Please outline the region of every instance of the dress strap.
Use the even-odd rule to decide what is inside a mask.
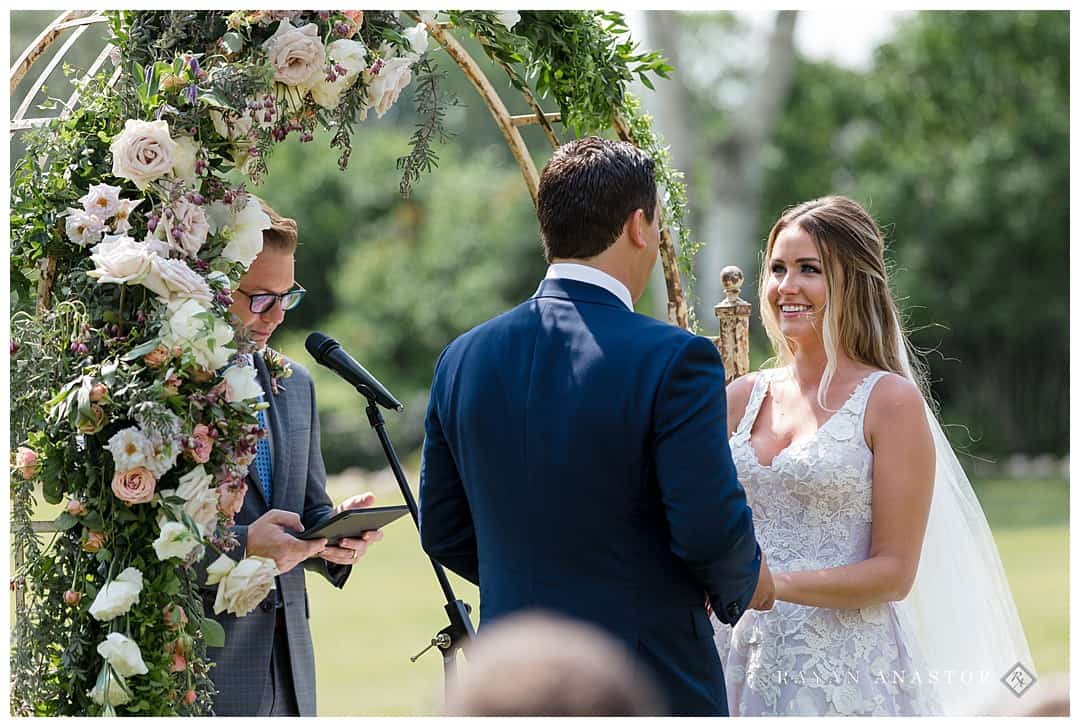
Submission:
[[[753,388],[742,417],[736,430],[733,436],[748,432],[756,419],[768,388],[770,370],[760,370],[757,374]]]
[[[869,374],[856,388],[845,407],[852,411],[855,415],[861,432],[862,426],[865,418],[866,410],[870,395],[875,385],[883,378],[891,372],[882,370]]]

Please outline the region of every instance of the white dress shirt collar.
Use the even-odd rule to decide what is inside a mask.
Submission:
[[[633,312],[633,301],[629,290],[622,282],[602,270],[586,265],[574,263],[554,263],[549,266],[545,279],[568,279],[595,285],[610,292],[622,301],[629,310]]]

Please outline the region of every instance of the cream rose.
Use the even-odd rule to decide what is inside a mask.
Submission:
[[[416,58],[410,56],[391,58],[386,60],[376,75],[371,78],[368,88],[368,103],[375,111],[380,119],[391,108],[398,98],[401,92],[412,80],[410,67]]]
[[[242,264],[245,268],[250,266],[263,248],[263,231],[271,227],[271,221],[268,215],[263,211],[259,201],[250,195],[246,204],[234,217],[225,205],[216,202],[211,212],[211,222],[218,227],[212,233],[223,227],[229,228],[229,239],[221,254],[224,259]]]
[[[179,346],[192,352],[199,366],[211,372],[225,366],[232,351],[227,346],[233,339],[233,330],[230,325],[212,314],[210,310],[200,302],[191,299],[183,300],[178,299],[168,304],[166,321],[162,327],[161,342],[169,349]]]
[[[156,478],[153,472],[144,466],[133,469],[115,472],[112,482],[112,491],[116,497],[129,505],[141,504],[150,502],[155,491]]]
[[[184,524],[173,521],[165,521],[161,526],[158,538],[153,541],[152,546],[159,560],[165,561],[172,558],[187,559],[194,551],[203,551],[203,546],[199,539]]]
[[[264,392],[258,382],[256,369],[251,366],[234,365],[225,370],[223,377],[226,385],[225,394],[226,400],[231,403],[262,397]]]
[[[139,595],[143,586],[142,572],[133,567],[127,567],[115,579],[106,583],[99,591],[89,609],[90,615],[100,621],[108,621],[127,612],[139,599]]]
[[[223,554],[207,567],[207,574],[206,585],[213,585],[217,584],[231,572],[238,564],[226,555]]]
[[[345,73],[336,76],[335,81],[327,81],[325,76],[320,77],[309,87],[313,98],[322,108],[333,109],[338,105],[345,90],[352,86],[358,76],[366,66],[367,49],[361,42],[341,38],[327,45],[327,51],[334,64],[345,68]]]
[[[142,284],[156,293],[163,302],[167,303],[177,300],[194,300],[208,305],[212,300],[213,295],[205,278],[194,271],[182,260],[164,258],[154,255],[151,259],[151,269]]]
[[[195,522],[203,537],[210,535],[216,530],[218,518],[217,501],[217,494],[213,486],[213,478],[201,464],[179,478],[179,487],[174,493],[186,501],[183,508],[188,515]]]
[[[202,206],[193,203],[186,199],[179,199],[171,208],[166,210],[159,227],[164,229],[165,236],[172,248],[190,257],[194,257],[206,242],[210,227],[205,213]]]
[[[126,635],[116,632],[111,632],[97,646],[97,651],[121,676],[126,677],[148,673],[148,669],[142,658],[138,644]]]
[[[87,275],[97,280],[98,284],[107,283],[140,283],[151,269],[151,253],[146,246],[138,243],[128,236],[106,235],[103,241],[92,248],[91,258],[97,267],[93,270],[87,271]]]
[[[318,34],[318,27],[314,24],[308,24],[296,29],[288,20],[282,20],[273,36],[266,41],[263,46],[273,71],[274,80],[289,86],[304,86],[312,82],[315,74],[326,74],[326,57],[325,50]]]
[[[171,174],[176,178],[182,180],[192,187],[198,187],[198,176],[196,170],[199,149],[199,145],[192,137],[182,136],[174,139],[176,146]]]
[[[215,615],[225,611],[241,617],[253,610],[274,587],[275,577],[279,572],[273,559],[257,556],[251,556],[242,560],[220,580],[214,606]]]
[[[153,455],[153,445],[149,438],[137,427],[129,427],[114,434],[107,443],[107,447],[112,455],[116,471],[129,470],[146,466],[149,460]]]
[[[177,148],[176,142],[171,138],[168,123],[162,120],[149,122],[129,118],[125,123],[125,128],[111,143],[110,150],[113,155],[112,175],[131,180],[140,190],[145,188],[153,181],[171,172],[173,167]]]

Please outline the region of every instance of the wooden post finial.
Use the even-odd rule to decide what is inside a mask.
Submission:
[[[725,370],[725,384],[749,372],[749,325],[751,304],[738,297],[745,278],[743,272],[737,266],[727,266],[721,272],[721,281],[725,290],[725,299],[714,306],[714,312],[719,320],[719,336],[713,339],[721,355]]]

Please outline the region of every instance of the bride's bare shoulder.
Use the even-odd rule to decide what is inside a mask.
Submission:
[[[726,389],[727,401],[727,410],[729,429],[733,431],[742,417],[748,403],[757,378],[763,374],[757,372],[752,372],[738,378],[728,384]]]

